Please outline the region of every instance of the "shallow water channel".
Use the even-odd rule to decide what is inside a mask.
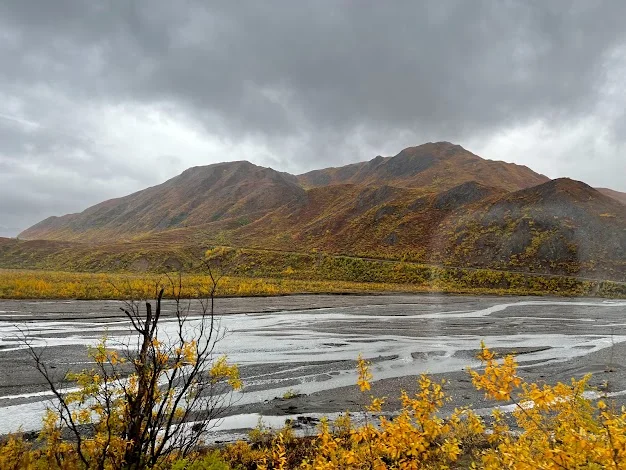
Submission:
[[[227,333],[216,349],[241,366],[246,391],[237,398],[237,404],[254,410],[255,403],[266,403],[290,390],[305,394],[341,389],[355,383],[354,360],[359,353],[374,362],[373,372],[377,380],[416,375],[422,373],[452,373],[477,364],[474,355],[482,339],[491,347],[520,352],[519,362],[536,368],[571,364],[573,360],[622,344],[626,339],[626,302],[597,299],[572,299],[509,297],[476,297],[433,295],[387,295],[383,296],[299,296],[257,299],[225,299],[216,301],[220,328]],[[60,371],[90,367],[85,345],[96,344],[106,332],[112,344],[129,342],[129,324],[119,310],[121,303],[112,301],[39,302],[25,301],[0,301],[0,433],[37,429],[49,397],[42,380],[31,366],[23,341],[24,334],[33,346],[46,348],[45,355],[50,365]],[[226,419],[223,426],[239,427],[253,416],[248,413]],[[166,316],[161,324],[164,332],[173,326],[173,320]]]

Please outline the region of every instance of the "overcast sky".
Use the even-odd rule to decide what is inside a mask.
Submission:
[[[565,176],[626,192],[626,3],[622,1],[496,1],[462,0],[406,1],[308,1],[34,0],[1,0],[0,5],[0,236],[12,236],[47,216],[79,211],[97,202],[158,184],[191,166],[240,159],[294,173],[395,154],[405,147],[442,139],[457,143],[485,158],[521,163],[551,177]]]

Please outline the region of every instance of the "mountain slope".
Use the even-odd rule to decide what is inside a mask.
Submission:
[[[112,239],[129,240],[146,235],[189,226],[197,226],[213,223],[213,230],[231,229],[233,225],[245,225],[266,215],[281,206],[292,202],[303,203],[307,197],[305,189],[346,183],[369,186],[388,186],[415,189],[424,194],[439,192],[469,181],[475,181],[486,186],[508,190],[516,190],[544,182],[547,178],[523,167],[507,163],[484,160],[459,146],[444,142],[438,142],[407,148],[394,157],[388,158],[378,157],[368,162],[357,163],[340,168],[321,170],[296,177],[267,168],[262,168],[245,161],[224,163],[191,168],[164,183],[130,195],[98,204],[80,213],[48,218],[21,233],[20,239],[70,240],[86,242],[108,242]]]
[[[81,255],[80,265],[95,269],[119,265],[134,270],[160,265],[179,266],[201,255],[206,248],[218,244],[282,251],[288,259],[291,252],[309,253],[314,252],[353,256],[408,260],[437,265],[570,275],[626,281],[626,206],[580,182],[561,179],[511,193],[471,181],[438,193],[424,194],[418,189],[384,186],[334,185],[309,190],[305,199],[292,201],[245,225],[217,221],[202,225],[179,228],[138,237],[131,243],[115,243],[91,245],[35,241],[16,242],[7,240],[4,258],[11,257],[12,263],[4,263],[3,250],[0,245],[0,265],[15,267],[15,259],[38,259],[43,252],[55,260],[63,260],[62,268],[71,270],[77,264],[74,258]]]
[[[191,168],[164,183],[121,198],[109,200],[89,208],[81,213],[49,218],[37,224],[20,234],[21,239],[76,240],[85,241],[109,241],[112,237],[127,239],[147,233],[163,231],[179,227],[200,225],[213,221],[233,219],[243,224],[262,216],[288,202],[306,197],[305,192],[297,183],[293,176],[270,169],[257,166],[245,161],[239,161]]]
[[[626,193],[613,190],[606,188],[596,188],[597,190],[605,195],[610,197],[622,203],[622,204],[626,204]]]
[[[249,225],[230,232],[230,241],[235,245],[284,250],[318,250],[331,253],[370,257],[405,258],[428,263],[567,274],[601,274],[620,280],[626,278],[626,207],[583,183],[567,179],[559,179],[512,193],[473,182],[463,183],[449,190],[425,195],[412,188],[366,187],[354,185],[333,185],[309,190],[307,204],[287,205]]]
[[[425,188],[436,191],[451,188],[464,182],[475,181],[484,185],[514,191],[546,182],[549,178],[534,172],[527,167],[505,162],[485,160],[460,146],[445,142],[436,142],[405,149],[393,157],[377,157],[370,161],[353,164],[342,167],[311,171],[297,177],[304,187],[318,187],[333,184],[343,184],[347,183],[371,185],[390,184],[396,186]]]
[[[289,204],[247,226],[239,228],[232,233],[233,240],[242,245],[286,249],[290,245],[302,246],[306,249],[317,249],[330,252],[380,256],[391,256],[429,243],[432,229],[453,210],[486,198],[498,197],[507,193],[500,189],[487,187],[475,182],[469,182],[440,193],[424,193],[422,189],[387,186],[333,185],[309,190],[306,204]]]
[[[506,195],[493,202],[485,202],[470,211],[459,212],[442,224],[440,230],[447,237],[437,237],[429,249],[433,257],[470,266],[488,266],[506,269],[524,268],[532,271],[575,274],[598,273],[623,280],[626,276],[626,206],[581,182],[563,178],[537,186]]]

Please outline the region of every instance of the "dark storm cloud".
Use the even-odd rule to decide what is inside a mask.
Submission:
[[[155,172],[132,161],[149,157],[145,148],[141,157],[129,146],[126,157],[111,149],[99,126],[113,124],[97,114],[98,109],[148,107],[171,110],[198,126],[213,139],[267,148],[266,155],[245,158],[295,172],[398,152],[402,146],[443,139],[461,143],[488,140],[499,133],[541,121],[564,128],[592,115],[619,121],[619,111],[606,106],[609,89],[617,87],[617,103],[626,100],[614,69],[624,65],[620,52],[626,38],[626,1],[503,1],[359,2],[353,1],[273,2],[53,1],[6,0],[0,4],[0,96],[7,104],[0,111],[0,168],[22,159],[31,165],[18,165],[19,177],[0,176],[1,191],[24,194],[14,183],[20,178],[44,185],[41,191],[52,196],[53,187],[36,176],[42,167],[51,175],[61,172],[77,184],[85,205],[51,204],[61,212],[71,205],[76,210],[110,195],[119,195],[158,181]],[[610,143],[602,148],[610,169],[603,184],[600,175],[591,183],[626,190],[615,170],[623,163],[620,125],[605,130]],[[554,158],[556,172],[575,174],[590,157],[570,143],[566,156],[529,156],[526,165],[542,164],[541,158]],[[87,180],[96,176],[107,182],[89,196]],[[33,207],[23,195],[24,221],[34,222]],[[208,152],[206,163],[226,159],[223,154]],[[127,175],[123,185],[116,181],[115,174]],[[172,157],[187,161],[184,153]]]
[[[71,86],[74,92],[107,100],[172,100],[184,103],[201,117],[215,117],[232,132],[290,135],[303,124],[323,129],[344,130],[364,125],[391,127],[418,125],[470,132],[535,115],[580,113],[592,108],[606,53],[623,40],[622,20],[626,11],[624,2],[460,2],[365,2],[222,2],[211,3],[133,2],[10,2],[4,17],[30,28],[22,33],[14,52],[22,57],[18,69],[33,80]],[[50,73],[41,74],[43,64],[51,67]]]

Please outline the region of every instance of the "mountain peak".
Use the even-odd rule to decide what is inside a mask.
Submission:
[[[133,238],[144,234],[188,226],[193,226],[217,222],[248,223],[289,202],[302,200],[306,195],[294,176],[256,165],[246,161],[234,161],[189,168],[179,175],[163,183],[121,198],[106,201],[91,207],[80,213],[56,218],[49,218],[22,232],[19,236],[25,239],[53,239],[98,241],[118,236]]]
[[[486,186],[511,191],[515,191],[546,182],[550,179],[525,167],[509,163],[483,159],[457,144],[445,141],[439,141],[405,148],[393,157],[377,157],[370,161],[347,165],[343,167],[312,171],[297,178],[304,187],[316,187],[334,184],[346,184],[377,185],[386,184],[399,187],[418,188],[436,192],[452,188],[467,181],[475,181]]]
[[[437,142],[430,142],[415,146],[407,147],[397,154],[396,157],[419,156],[431,156],[439,158],[445,158],[461,154],[465,154],[475,156],[475,155],[468,151],[460,145],[455,144],[445,141],[441,141]]]

